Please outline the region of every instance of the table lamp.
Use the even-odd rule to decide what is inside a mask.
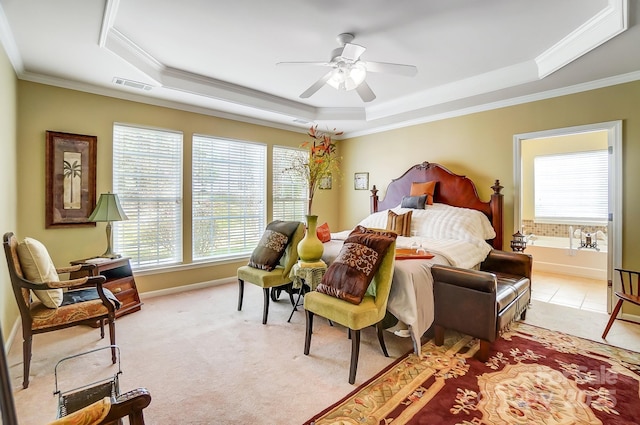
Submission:
[[[88,219],[89,221],[96,222],[107,222],[106,230],[107,240],[107,250],[99,257],[106,258],[119,258],[122,256],[112,252],[112,246],[111,221],[118,221],[127,220],[128,218],[122,209],[116,194],[110,193],[104,194],[103,192],[100,196],[97,206]]]

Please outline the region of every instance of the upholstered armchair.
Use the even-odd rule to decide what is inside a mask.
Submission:
[[[369,285],[363,288],[367,290],[359,302],[351,296],[358,290],[352,291],[350,295],[341,295],[342,289],[334,289],[345,283],[341,288],[354,287],[352,283],[359,279],[353,269],[343,274],[343,278],[332,288],[324,289],[326,293],[318,292],[331,285],[328,281],[339,274],[332,275],[332,269],[338,262],[345,261],[337,267],[349,268],[346,257],[350,256],[363,267],[367,262],[365,257],[372,258],[366,248],[356,248],[352,253],[347,252],[352,248],[344,245],[339,255],[343,260],[334,262],[328,269],[322,284],[318,286],[318,290],[309,292],[305,295],[304,304],[306,319],[306,326],[304,354],[308,355],[310,351],[314,315],[318,315],[347,328],[352,342],[349,376],[348,382],[353,385],[356,376],[360,344],[360,330],[372,326],[376,326],[378,339],[384,355],[388,358],[388,353],[384,342],[382,321],[385,317],[388,298],[390,293],[395,263],[395,249],[396,243],[394,235],[376,270],[372,267],[375,273]],[[345,245],[352,240],[347,238]],[[356,245],[355,241],[348,245]],[[355,254],[356,258],[349,254]]]
[[[242,311],[245,281],[251,283],[262,288],[264,298],[262,323],[266,325],[269,309],[269,298],[276,299],[274,290],[293,283],[289,273],[298,259],[297,245],[304,236],[305,230],[304,224],[300,222],[287,222],[277,221],[269,224],[258,246],[252,255],[248,265],[238,268],[237,275],[239,290],[238,305],[237,310]],[[275,245],[279,245],[285,251],[277,253],[278,249],[273,249]],[[290,293],[292,304],[293,299]]]
[[[119,304],[116,298],[107,290],[101,287],[105,279],[102,275],[69,280],[60,280],[59,275],[80,270],[91,265],[55,268],[45,247],[38,241],[26,237],[20,244],[13,233],[9,232],[4,235],[3,241],[11,283],[21,316],[23,339],[23,388],[28,388],[33,335],[53,331],[78,325],[100,326],[101,338],[104,338],[104,321],[108,323],[111,345],[115,347],[115,312]],[[112,362],[116,363],[116,349],[111,348]]]

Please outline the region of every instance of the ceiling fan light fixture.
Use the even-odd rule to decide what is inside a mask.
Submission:
[[[358,62],[351,64],[344,63],[342,62],[336,67],[331,76],[327,81],[328,84],[338,90],[345,91],[355,90],[366,78],[366,69],[364,65]]]

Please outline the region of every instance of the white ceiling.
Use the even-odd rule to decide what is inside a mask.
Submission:
[[[323,0],[181,0],[0,0],[0,39],[18,75],[22,79],[162,105],[285,128],[306,129],[311,122],[345,131],[345,136],[355,136],[460,114],[640,79],[640,37],[638,0]],[[326,86],[306,100],[298,96],[329,70],[318,66],[282,67],[275,64],[282,61],[329,61],[332,50],[338,47],[336,35],[346,32],[355,34],[354,43],[367,47],[363,60],[415,65],[419,69],[415,78],[369,72],[366,80],[378,98],[365,104],[354,91],[342,92]],[[113,84],[114,77],[151,85],[148,91]]]

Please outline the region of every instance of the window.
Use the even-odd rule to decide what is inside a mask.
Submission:
[[[535,220],[540,222],[555,223],[568,222],[590,224],[597,224],[606,223],[608,216],[608,150],[600,150],[539,156],[534,158],[534,172]]]
[[[128,220],[114,223],[114,243],[115,251],[131,258],[132,267],[141,267],[173,264],[182,262],[182,133],[179,132],[115,124],[113,144],[113,189],[119,198]]]
[[[266,226],[266,146],[261,144],[223,139],[200,135],[193,135],[193,163],[192,167],[193,183],[192,198],[193,236],[193,260],[216,259],[249,255],[257,245]]]
[[[306,181],[290,174],[285,171],[295,162],[294,158],[298,157],[303,162],[309,154],[306,149],[283,147],[284,146],[273,146],[273,219],[297,221],[303,221],[306,214],[308,205],[308,190]]]

